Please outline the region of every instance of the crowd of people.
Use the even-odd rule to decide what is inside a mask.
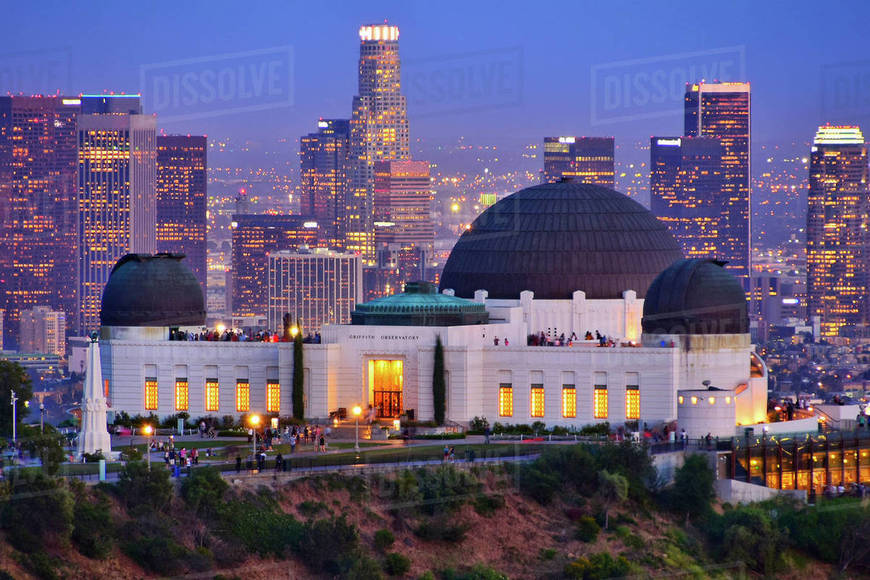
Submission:
[[[264,330],[248,333],[241,329],[203,329],[199,332],[190,332],[182,330],[174,329],[170,331],[169,340],[174,341],[208,341],[231,342],[291,342],[293,338]],[[317,344],[321,343],[321,334],[317,333],[309,333],[302,339],[303,343],[310,343]]]
[[[601,334],[597,329],[594,334],[587,330],[581,341],[573,331],[568,337],[564,332],[557,336],[541,331],[537,334],[530,334],[527,338],[527,346],[566,346],[570,347],[576,344],[585,344],[597,342],[597,346],[602,347],[614,347],[619,344],[618,339]]]

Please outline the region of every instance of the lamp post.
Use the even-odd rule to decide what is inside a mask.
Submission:
[[[299,330],[298,326],[294,325],[290,328],[291,337],[292,336],[295,340],[295,338],[299,332]]]
[[[44,421],[45,409],[44,402],[40,401],[40,427],[41,433],[44,433]]]
[[[11,390],[12,419],[12,441],[14,446],[16,442],[17,431],[16,430],[17,416],[17,412],[16,405],[18,398],[15,391]]]
[[[151,451],[150,447],[151,443],[151,436],[153,432],[153,428],[150,424],[143,427],[143,432],[147,438],[146,447],[146,451],[148,471],[151,472]]]
[[[355,452],[359,453],[360,449],[359,442],[359,418],[362,411],[361,406],[357,405],[353,407],[352,411],[355,417],[355,444],[354,448]]]
[[[259,415],[255,414],[249,418],[249,421],[252,426],[253,437],[252,439],[253,443],[252,452],[253,456],[253,460],[255,463],[257,458],[256,455],[257,429],[258,424],[260,423],[260,419]]]

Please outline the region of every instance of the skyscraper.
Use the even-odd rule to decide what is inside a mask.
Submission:
[[[350,175],[345,208],[347,223],[345,230],[345,246],[347,250],[361,253],[369,265],[374,259],[374,165],[377,161],[410,159],[409,133],[406,99],[401,93],[398,27],[384,24],[362,26],[359,31],[361,43],[360,48],[358,95],[354,97],[350,125]]]
[[[724,178],[721,186],[722,214],[716,253],[712,257],[727,261],[726,267],[739,277],[748,291],[748,279],[750,268],[750,205],[751,193],[750,170],[751,125],[750,84],[741,82],[711,83],[702,82],[686,86],[684,124],[685,136],[717,138],[722,144],[722,169]]]
[[[374,207],[375,213],[375,240],[377,248],[391,244],[414,245],[431,254],[434,239],[434,224],[431,216],[433,196],[429,163],[425,161],[393,161],[379,161],[375,165]]]
[[[579,182],[596,184],[611,188],[615,186],[614,147],[614,137],[584,137],[563,136],[559,137],[544,137],[544,181],[548,183],[556,182],[563,178],[572,178]]]
[[[867,242],[868,166],[867,149],[861,129],[856,126],[826,126],[818,128],[811,151],[807,217],[807,317],[820,316],[821,334],[827,337],[837,336],[842,326],[866,324],[868,316],[867,291],[868,287]]]
[[[156,157],[156,117],[142,114],[138,95],[110,96],[82,96],[82,113],[78,119],[79,298],[80,332],[89,333],[98,327],[102,293],[115,262],[126,253],[154,253],[156,249],[155,227],[156,223],[155,199]]]
[[[719,139],[707,137],[652,137],[650,143],[650,210],[662,221],[666,223],[688,258],[700,258],[721,257],[723,250],[723,237],[721,233],[725,227],[723,213],[727,205],[727,199],[723,199],[724,186],[723,147]]]
[[[174,136],[157,136],[156,211],[156,243],[158,252],[182,253],[186,255],[185,264],[189,266],[199,281],[205,294],[207,286],[206,214],[207,198],[207,138],[203,136]]]
[[[317,248],[285,252],[276,252],[269,255],[269,280],[268,285],[269,307],[268,315],[269,329],[281,329],[284,313],[290,313],[293,323],[301,325],[303,333],[318,333],[324,324],[350,324],[353,308],[363,300],[362,262],[360,256],[335,252],[324,248]]]
[[[65,313],[61,311],[55,311],[46,306],[38,306],[32,309],[22,310],[20,316],[21,320],[20,329],[20,341],[18,351],[24,353],[37,353],[54,354],[64,358],[66,349],[65,330]]]
[[[344,119],[321,119],[318,123],[318,132],[301,137],[300,152],[301,171],[300,178],[301,200],[301,214],[312,217],[321,225],[332,245],[342,245],[344,236],[338,233],[344,229],[344,215],[347,184],[350,129],[349,121]]]
[[[318,223],[306,217],[291,215],[262,215],[243,214],[232,216],[232,313],[234,317],[266,316],[268,308],[268,280],[269,254],[279,251],[296,250],[299,245],[316,246],[320,240]]]
[[[18,345],[19,312],[42,304],[64,311],[72,322],[77,308],[76,266],[77,252],[77,197],[76,118],[80,110],[80,99],[65,97],[0,96],[0,311],[5,310],[5,342],[8,349]]]

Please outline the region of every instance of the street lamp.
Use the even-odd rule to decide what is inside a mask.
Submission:
[[[11,390],[12,419],[12,441],[14,446],[16,442],[16,434],[17,412],[16,405],[18,398],[15,391]]]
[[[292,337],[295,338],[299,332],[299,330],[298,326],[295,325],[290,328],[290,332]]]
[[[40,401],[40,427],[41,433],[44,433],[44,421],[45,409],[44,402]]]
[[[253,444],[252,451],[253,457],[253,461],[256,462],[256,451],[257,431],[257,427],[260,422],[260,416],[256,414],[250,415],[249,421],[252,426],[253,438],[252,437]]]
[[[150,448],[151,444],[151,436],[153,432],[153,428],[150,424],[143,427],[143,433],[147,436],[146,451],[148,471],[151,471],[151,452]]]
[[[357,405],[353,407],[352,411],[355,418],[355,444],[354,449],[358,454],[360,450],[359,441],[359,418],[362,411],[361,406]]]

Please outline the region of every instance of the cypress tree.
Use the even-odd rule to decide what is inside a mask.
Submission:
[[[434,420],[439,425],[443,425],[445,421],[446,403],[446,390],[444,360],[444,349],[439,335],[436,341],[434,356],[433,391]]]
[[[303,345],[301,331],[295,338],[293,348],[293,373],[292,392],[293,414],[294,419],[304,420],[304,376]]]

